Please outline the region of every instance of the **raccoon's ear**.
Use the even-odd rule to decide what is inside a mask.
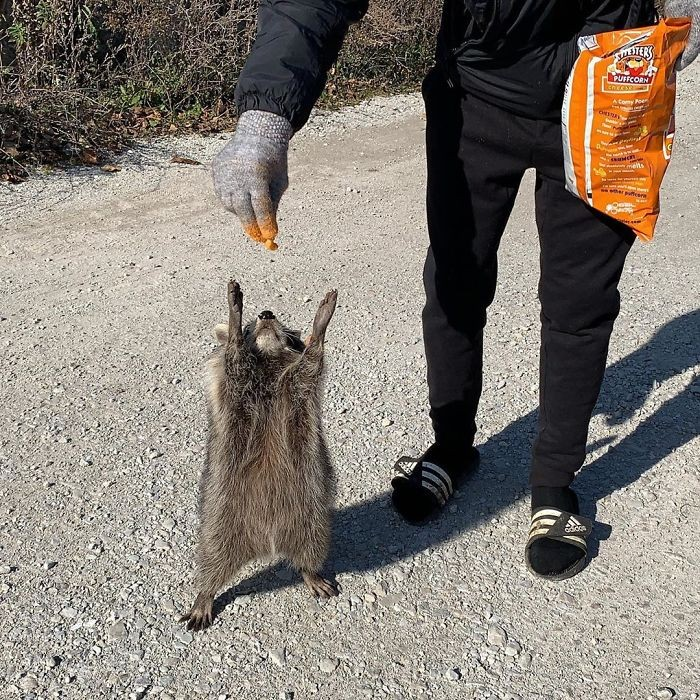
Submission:
[[[218,342],[222,345],[228,344],[229,335],[228,330],[228,326],[222,323],[216,325],[214,329],[214,334]]]

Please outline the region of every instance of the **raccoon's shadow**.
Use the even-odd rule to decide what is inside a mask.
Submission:
[[[482,524],[506,507],[523,498],[527,491],[529,450],[536,427],[536,410],[518,419],[480,446],[482,466],[462,487],[453,507],[422,527],[410,527],[393,511],[388,490],[371,499],[343,508],[336,514],[333,545],[328,569],[338,574],[371,572],[434,547]],[[630,434],[583,470],[575,482],[584,514],[595,517],[595,502],[633,482],[672,452],[700,434],[697,418],[699,399],[697,382],[665,402]],[[609,425],[620,424],[635,415],[655,388],[664,381],[693,367],[698,363],[697,339],[700,335],[700,309],[673,320],[661,328],[648,343],[609,367],[596,413],[607,415]],[[301,579],[294,574],[282,576],[280,565],[260,572],[241,582],[235,590],[260,593],[281,589]],[[597,553],[599,543],[611,529],[604,525],[596,527],[589,548],[593,558]],[[524,522],[522,532],[513,534],[518,546],[512,556],[520,556],[526,529]],[[222,605],[235,597],[232,589],[219,599]],[[588,448],[595,449],[603,446],[599,441]]]

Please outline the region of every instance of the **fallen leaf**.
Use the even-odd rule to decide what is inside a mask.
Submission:
[[[171,159],[171,163],[176,163],[188,165],[201,165],[201,162],[193,159],[176,154],[174,154]]]
[[[25,182],[27,179],[11,171],[0,173],[0,181],[7,182],[11,184],[19,184]]]
[[[83,163],[89,165],[97,165],[99,160],[97,155],[94,150],[90,149],[84,149],[80,154],[80,158]]]
[[[112,173],[120,172],[122,169],[119,165],[113,164],[106,164],[101,167],[101,170],[105,172]]]

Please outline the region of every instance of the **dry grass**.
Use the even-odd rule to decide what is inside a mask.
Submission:
[[[21,177],[21,164],[69,161],[92,162],[108,152],[120,149],[137,133],[230,128],[233,120],[231,105],[236,80],[254,39],[257,0],[0,0],[0,178],[10,172]],[[383,93],[415,87],[431,60],[439,14],[434,3],[423,0],[375,0],[366,19],[351,30],[338,63],[333,68],[323,100],[325,105],[343,104],[373,93]]]

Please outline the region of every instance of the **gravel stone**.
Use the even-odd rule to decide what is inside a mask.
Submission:
[[[335,671],[339,664],[338,659],[324,659],[319,663],[319,667],[322,672],[330,674]]]
[[[188,645],[193,641],[193,634],[185,630],[181,630],[175,633],[175,639],[179,641],[183,644]]]
[[[450,681],[458,681],[461,677],[461,672],[459,668],[450,668],[445,673],[445,677]]]
[[[36,689],[39,685],[36,678],[32,676],[28,675],[19,680],[19,686],[22,690],[27,691],[31,691]]]
[[[507,656],[514,657],[520,653],[522,649],[520,644],[515,640],[509,640],[506,646],[504,651]]]
[[[517,662],[520,668],[524,670],[529,670],[532,664],[533,658],[530,653],[525,652],[521,654],[518,658]]]
[[[163,609],[167,612],[171,614],[177,614],[178,612],[177,606],[175,604],[170,598],[164,598],[161,602]]]
[[[151,681],[150,677],[146,675],[138,676],[134,681],[134,688],[136,692],[142,692],[151,685]]]
[[[385,608],[390,610],[399,605],[402,599],[399,595],[389,594],[379,598],[379,605]]]
[[[488,625],[487,636],[487,640],[490,645],[498,647],[504,647],[507,642],[507,634],[503,628],[494,624]]]
[[[112,624],[107,631],[109,639],[116,640],[121,640],[127,637],[127,632],[125,624],[121,621]]]
[[[662,700],[671,700],[677,696],[675,690],[669,687],[659,687],[656,692],[656,697]]]
[[[283,666],[286,662],[286,649],[283,647],[270,651],[269,656],[271,662],[278,666]]]

